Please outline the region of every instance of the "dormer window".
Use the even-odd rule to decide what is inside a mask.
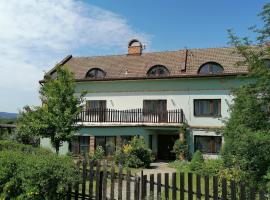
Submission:
[[[89,70],[86,75],[86,78],[92,79],[99,78],[104,78],[106,75],[106,73],[102,70],[99,68],[93,68]]]
[[[199,74],[205,75],[208,74],[219,74],[223,73],[224,69],[223,68],[220,64],[213,62],[209,62],[204,64],[199,68],[198,73]]]
[[[167,76],[169,75],[169,71],[165,66],[161,65],[156,65],[152,67],[148,70],[147,75],[148,76],[152,77],[159,76]]]

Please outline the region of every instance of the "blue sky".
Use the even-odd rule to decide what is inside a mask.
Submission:
[[[221,47],[227,45],[227,29],[233,28],[238,35],[245,36],[253,36],[246,30],[252,25],[261,23],[257,15],[267,1],[241,0],[164,0],[89,0],[26,0],[22,1],[14,0],[0,1],[0,41],[1,45],[0,52],[0,111],[17,112],[25,105],[39,105],[38,92],[39,85],[38,80],[42,79],[44,72],[47,71],[68,54],[76,56],[83,56],[117,54],[125,54],[127,50],[127,42],[132,38],[138,38],[146,44],[146,51],[154,51],[175,50],[185,48]]]
[[[133,0],[117,1],[99,0],[97,1],[86,1],[88,2],[109,10],[123,16],[134,29],[144,32],[150,35],[150,49],[156,51],[165,50],[180,49],[186,47],[190,48],[215,47],[226,46],[228,41],[226,29],[234,28],[237,33],[241,35],[248,35],[247,28],[254,24],[260,23],[259,17],[257,15],[261,10],[262,6],[268,1],[236,0],[171,0],[167,1],[163,0]]]

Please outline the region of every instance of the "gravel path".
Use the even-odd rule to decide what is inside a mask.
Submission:
[[[169,173],[170,179],[171,181],[171,174],[176,171],[175,169],[168,167],[168,163],[164,162],[154,162],[156,163],[152,163],[149,169],[144,169],[142,170],[144,175],[147,175],[147,180],[150,180],[150,174],[154,174],[154,182],[157,182],[157,174],[160,173],[161,173],[161,183],[164,184],[164,175],[165,173]],[[122,199],[126,199],[126,181],[123,181],[122,184]],[[131,196],[131,200],[135,199],[134,198],[134,182],[131,182],[131,188],[130,192]],[[115,187],[114,191],[115,195],[115,199],[117,199],[118,195],[118,184],[119,183],[115,182]],[[147,194],[149,194],[150,190],[150,186],[151,185],[147,184]],[[154,197],[156,197],[157,192],[156,185],[154,188]],[[108,191],[107,196],[109,197],[110,186],[109,188],[108,186],[107,191]],[[141,172],[138,172],[137,175],[140,176],[141,176]]]

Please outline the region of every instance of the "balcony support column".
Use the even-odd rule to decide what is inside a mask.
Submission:
[[[90,136],[89,139],[89,153],[94,153],[95,151],[95,136]]]
[[[185,142],[185,131],[182,129],[180,129],[179,135],[179,139],[182,144],[185,144],[186,140]],[[180,153],[179,158],[181,161],[185,160],[185,153]]]

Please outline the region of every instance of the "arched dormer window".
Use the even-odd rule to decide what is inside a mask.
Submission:
[[[204,74],[202,75],[209,74],[219,74],[223,73],[224,69],[223,68],[220,64],[213,62],[209,62],[204,64],[199,68],[198,73],[199,74]]]
[[[165,66],[161,65],[156,65],[152,67],[148,70],[147,75],[148,76],[154,77],[157,76],[167,76],[169,75],[169,71]]]
[[[86,78],[92,79],[99,78],[104,78],[106,75],[106,73],[102,70],[99,68],[93,68],[89,70],[86,74]]]

